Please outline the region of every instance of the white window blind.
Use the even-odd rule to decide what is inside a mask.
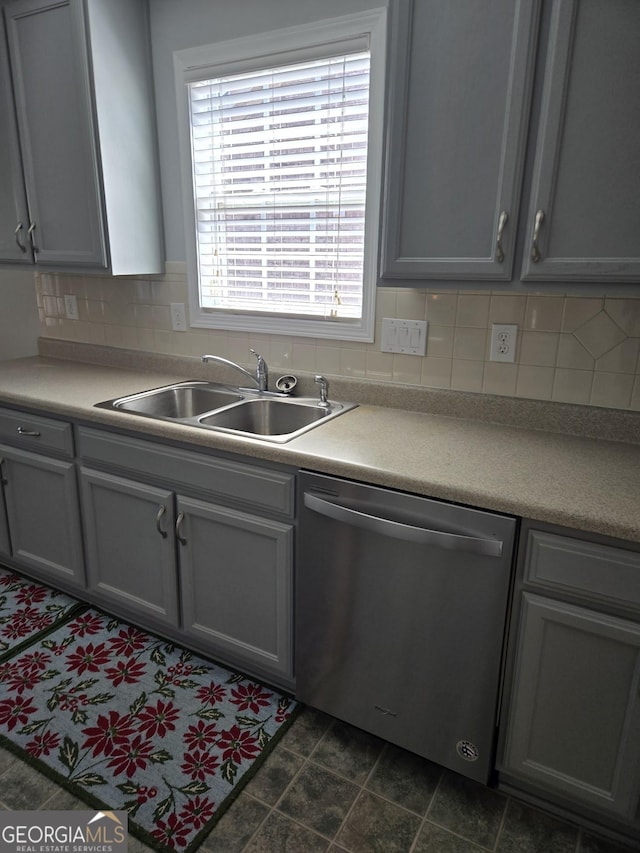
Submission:
[[[204,309],[328,318],[358,318],[362,316],[370,53],[359,52],[188,83],[200,303]]]

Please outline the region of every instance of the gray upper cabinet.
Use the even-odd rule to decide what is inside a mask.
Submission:
[[[512,270],[539,14],[537,0],[484,0],[478,3],[452,3],[447,0],[396,0],[393,11],[387,110],[387,137],[380,272],[382,285],[419,286],[423,279],[478,279],[509,280]]]
[[[640,281],[640,110],[640,4],[634,0],[484,0],[471,4],[450,3],[445,0],[399,0],[394,5],[387,110],[387,131],[379,285],[388,286],[427,286],[430,280],[551,282],[603,282],[627,284]]]
[[[523,261],[523,279],[559,279],[640,281],[640,12],[638,0],[560,0],[553,4],[550,35],[527,226],[527,241]]]
[[[23,178],[18,135],[14,109],[9,62],[6,44],[4,21],[0,14],[0,189],[0,260],[9,261],[13,263],[32,263],[33,258],[32,253],[26,251],[26,236],[29,219]]]
[[[0,172],[14,188],[14,200],[3,194],[0,206],[0,260],[34,262],[45,268],[76,270],[108,269],[113,275],[162,272],[163,265],[153,92],[151,80],[146,1],[140,0],[16,0],[3,6],[8,56],[0,54],[0,102],[3,118],[0,134]]]

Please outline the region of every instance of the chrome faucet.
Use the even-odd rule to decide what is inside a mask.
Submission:
[[[329,384],[327,379],[323,376],[318,374],[314,378],[314,382],[320,386],[320,398],[317,406],[324,408],[330,408],[331,404],[328,400],[328,390]]]
[[[203,355],[201,359],[202,363],[206,363],[210,361],[214,361],[236,369],[253,381],[256,385],[259,391],[268,391],[268,368],[265,359],[253,349],[249,351],[256,357],[257,361],[256,371],[255,375],[250,372],[236,363],[220,356],[212,355]]]

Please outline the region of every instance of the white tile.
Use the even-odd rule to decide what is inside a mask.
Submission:
[[[573,334],[560,334],[559,337],[556,367],[563,368],[593,370],[595,364],[595,360]]]
[[[422,369],[419,381],[422,385],[437,388],[449,388],[451,381],[452,359],[448,358],[427,357],[422,360]]]
[[[640,298],[628,299],[607,298],[605,301],[605,311],[622,330],[630,337],[640,337]]]
[[[315,344],[299,342],[294,340],[293,349],[293,362],[295,369],[308,372],[315,372],[317,369],[317,348]]]
[[[562,326],[562,320],[564,305],[564,296],[552,297],[533,295],[527,296],[527,303],[525,315],[525,328],[538,331],[559,331]]]
[[[599,371],[608,371],[616,373],[636,373],[640,351],[640,339],[636,338],[627,338],[615,347],[596,361],[595,369]]]
[[[454,326],[456,321],[457,304],[458,293],[429,293],[426,297],[426,318],[429,324],[443,325],[448,326]]]
[[[393,377],[394,358],[393,354],[387,353],[382,353],[372,349],[367,351],[366,356],[366,373],[367,379],[378,379],[384,381],[391,381]],[[335,370],[330,370],[325,366],[323,361],[323,365],[320,369],[324,372],[331,372],[335,373]],[[339,360],[337,365],[339,368]]]
[[[516,389],[516,396],[525,398],[543,400],[550,400],[552,396],[555,371],[554,367],[527,365],[521,364],[518,370]]]
[[[452,359],[451,386],[455,390],[475,392],[482,392],[483,378],[485,365],[484,361],[474,361],[462,359]]]
[[[479,329],[455,327],[453,354],[454,358],[461,358],[479,361],[485,359],[487,332],[486,328]]]
[[[595,371],[590,400],[591,405],[623,409],[628,409],[630,405],[634,382],[634,378],[631,374],[612,373]]]
[[[414,290],[402,289],[397,292],[396,301],[396,316],[401,319],[409,319],[424,320],[426,315],[426,295],[421,290]]]
[[[625,334],[606,312],[602,311],[575,330],[574,334],[594,358],[599,358],[622,342],[626,338]]]
[[[521,333],[519,342],[520,346],[519,361],[520,365],[535,365],[543,367],[552,367],[556,365],[559,339],[559,334],[554,332],[538,331],[525,331]]]
[[[341,348],[340,375],[356,378],[364,378],[366,375],[366,353],[364,349],[360,350]]]
[[[566,332],[572,332],[594,317],[602,310],[604,303],[603,298],[580,297],[566,297],[563,315],[562,330]]]
[[[483,381],[483,392],[486,393],[507,396],[515,396],[516,388],[518,365],[514,363],[515,364],[493,362],[486,362],[485,367]]]
[[[393,381],[403,384],[420,384],[422,376],[422,365],[428,360],[416,356],[401,354],[395,354],[393,358]]]
[[[440,357],[449,358],[453,355],[454,332],[454,327],[450,326],[436,325],[429,322],[427,330],[427,342],[426,355],[430,357]]]
[[[556,368],[552,396],[553,401],[585,404],[589,403],[593,378],[593,372],[591,371],[562,368]]]
[[[458,298],[456,318],[456,326],[487,328],[488,322],[490,299],[490,294],[479,294],[459,293]]]
[[[525,310],[527,298],[523,295],[514,295],[491,293],[488,321],[488,326],[493,323],[506,324],[517,324],[520,328],[523,326]]]

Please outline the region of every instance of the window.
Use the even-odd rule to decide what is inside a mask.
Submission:
[[[182,103],[181,138],[192,325],[363,340],[372,340],[380,166],[382,82],[381,12],[377,12],[183,52],[176,54],[177,93]]]

